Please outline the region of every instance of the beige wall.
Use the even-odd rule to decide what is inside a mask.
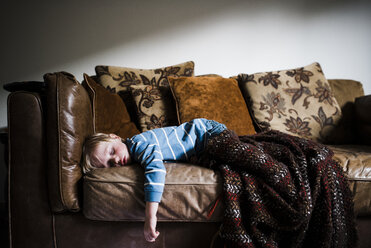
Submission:
[[[98,64],[117,65],[142,68],[151,68],[178,63],[188,60],[194,60],[196,74],[215,73],[228,77],[243,72],[248,73],[304,66],[315,61],[320,62],[327,78],[346,78],[362,81],[366,94],[371,94],[371,5],[367,1],[347,0],[287,0],[283,1],[263,0],[189,0],[185,1],[169,0],[143,1],[138,0],[128,1],[119,0],[51,1],[16,1],[4,0],[0,8],[1,45],[0,50],[0,84],[13,81],[41,80],[44,73],[64,70],[73,73],[80,81],[83,73],[94,74],[94,66]],[[7,92],[0,88],[0,127],[7,126],[6,105]],[[5,178],[4,164],[0,160],[0,188]],[[4,199],[2,187],[0,193],[0,203]]]

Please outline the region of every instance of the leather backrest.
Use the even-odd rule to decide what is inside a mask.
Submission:
[[[364,90],[362,85],[359,81],[343,79],[329,79],[328,81],[333,92],[334,96],[338,102],[341,108],[343,109],[346,104],[350,102],[353,104],[356,98],[364,95]]]
[[[371,146],[371,117],[370,113],[371,105],[371,95],[360,97],[355,99],[355,111],[357,126],[357,133],[358,143],[361,144]]]
[[[72,211],[78,211],[80,208],[79,202],[80,180],[82,176],[82,170],[80,166],[83,142],[87,136],[93,133],[92,111],[89,97],[86,91],[73,75],[65,72],[58,72],[45,74],[44,79],[47,85],[47,120],[46,120],[48,163],[48,180],[50,200],[52,211],[59,212],[67,210]]]
[[[335,97],[341,108],[342,114],[341,118],[338,123],[327,138],[327,144],[355,144],[356,140],[355,129],[354,102],[357,97],[364,95],[363,85],[359,82],[354,80],[336,79],[329,79],[328,81]]]

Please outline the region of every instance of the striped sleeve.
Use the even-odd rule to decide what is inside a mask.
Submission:
[[[134,160],[141,164],[145,170],[144,190],[145,194],[145,201],[154,202],[160,202],[161,200],[165,182],[166,170],[165,166],[164,166],[161,152],[157,144],[149,144],[146,142],[138,142],[136,146],[134,147],[132,157],[133,155]]]

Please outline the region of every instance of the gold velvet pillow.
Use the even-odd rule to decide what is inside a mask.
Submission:
[[[95,69],[100,84],[101,84],[112,92],[118,93],[124,101],[132,120],[134,121],[138,128],[142,126],[137,118],[136,105],[130,90],[130,86],[137,85],[144,85],[169,87],[167,76],[194,76],[194,62],[188,60],[188,62],[156,69],[139,69],[123,67],[97,65]]]
[[[124,103],[119,95],[110,92],[102,86],[97,83],[90,77],[86,74],[84,74],[85,81],[81,84],[87,89],[92,104],[94,124],[94,128],[95,132],[112,133],[116,134],[124,139],[129,138],[139,133],[138,129],[135,125],[131,120]]]
[[[252,75],[241,74],[237,77],[244,96],[248,99],[248,104],[259,127],[263,130],[275,129],[289,134],[307,138],[317,141],[324,142],[340,119],[341,115],[341,110],[337,101],[333,95],[331,88],[323,73],[319,63],[314,63],[304,67],[286,70],[260,73],[250,74]]]
[[[219,77],[168,77],[169,81],[176,103],[178,117],[179,123],[186,122],[196,118],[204,118],[214,120],[224,124],[230,129],[235,131],[239,135],[248,135],[255,134],[255,132],[246,104],[240,91],[236,80]]]
[[[138,121],[142,132],[150,130],[155,128],[159,128],[169,126],[173,126],[178,124],[177,119],[175,105],[171,91],[170,87],[160,86],[160,87],[148,85],[134,85],[130,87],[134,100],[136,104],[136,109]]]

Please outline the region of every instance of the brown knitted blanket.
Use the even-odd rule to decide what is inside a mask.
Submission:
[[[225,130],[219,135],[209,140],[205,155],[203,163],[213,167],[217,166],[220,170],[223,178],[223,198],[225,207],[224,218],[220,231],[220,235],[227,247],[356,247],[357,239],[354,218],[352,196],[347,181],[340,166],[332,158],[334,153],[325,146],[312,141],[292,136],[276,131],[271,131],[249,136],[237,136],[233,131]]]

